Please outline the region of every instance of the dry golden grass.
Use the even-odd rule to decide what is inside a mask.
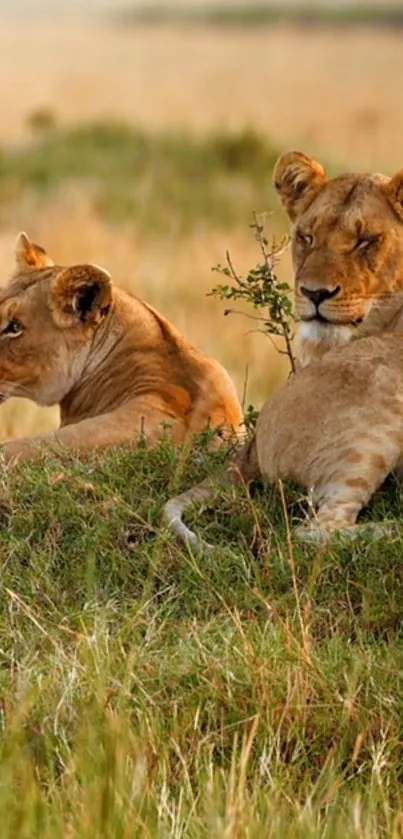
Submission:
[[[397,90],[403,71],[401,33],[363,29],[300,30],[284,27],[216,33],[213,29],[134,28],[126,29],[18,26],[9,24],[0,30],[0,77],[3,81],[1,94],[0,140],[23,135],[27,112],[39,105],[50,105],[63,119],[71,122],[108,115],[115,116],[156,129],[169,126],[198,132],[215,128],[234,129],[247,125],[268,133],[286,146],[298,144],[356,166],[400,166],[403,129],[403,109]]]
[[[0,142],[12,143],[21,140],[27,133],[27,116],[38,107],[49,107],[65,124],[109,116],[145,126],[151,130],[168,129],[197,133],[217,129],[225,131],[248,126],[268,134],[282,148],[297,146],[351,166],[397,169],[402,163],[403,110],[396,90],[403,71],[403,53],[399,34],[369,31],[304,31],[282,27],[241,32],[163,28],[130,30],[6,24],[0,32],[0,78],[2,82],[0,117]],[[240,318],[223,319],[221,306],[204,295],[216,282],[210,267],[223,259],[227,247],[242,269],[256,263],[257,251],[247,226],[224,233],[211,233],[201,226],[179,240],[176,236],[145,242],[139,238],[135,221],[118,231],[96,218],[81,192],[61,195],[52,205],[28,197],[3,220],[0,244],[1,277],[7,278],[11,267],[11,244],[17,232],[23,227],[50,250],[58,261],[68,263],[83,260],[106,264],[116,282],[152,302],[201,348],[217,357],[227,366],[242,393],[246,368],[249,367],[248,400],[258,403],[283,374],[284,367],[264,336],[249,333],[251,323]],[[0,437],[32,432],[55,423],[56,414],[19,402],[2,408]],[[289,277],[289,264],[286,259],[281,270]],[[275,226],[286,224],[280,214]]]

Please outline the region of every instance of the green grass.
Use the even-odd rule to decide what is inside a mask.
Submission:
[[[96,213],[113,221],[129,220],[144,230],[184,232],[201,222],[218,228],[226,228],[251,215],[253,209],[266,209],[270,199],[270,177],[278,152],[269,141],[252,131],[244,131],[237,134],[216,134],[200,139],[178,134],[154,134],[122,124],[110,122],[89,124],[71,128],[58,128],[54,115],[40,112],[31,113],[29,123],[36,135],[32,140],[17,148],[4,148],[0,157],[0,205],[6,209],[31,192],[52,200],[71,185],[81,188],[90,199]]]
[[[191,522],[217,549],[212,555],[194,556],[177,546],[159,524],[163,501],[218,466],[226,453],[208,455],[203,441],[189,454],[178,455],[166,440],[153,450],[116,451],[82,465],[74,461],[25,465],[2,479],[0,501],[1,537],[0,644],[0,819],[2,839],[76,837],[238,839],[401,837],[403,820],[403,529],[393,538],[320,548],[287,545],[285,521],[277,489],[261,484],[249,495],[243,487],[225,494],[219,509],[192,513]],[[371,518],[399,518],[403,490],[392,478],[365,514]],[[302,515],[304,504],[296,488],[286,488],[289,520]]]
[[[318,25],[343,26],[368,25],[398,27],[403,26],[403,10],[394,5],[382,4],[377,5],[353,4],[324,6],[308,2],[306,6],[297,6],[264,2],[251,2],[232,6],[219,3],[203,5],[159,5],[158,3],[128,7],[114,16],[120,23],[136,25],[169,24],[202,25],[221,27],[235,26],[245,28],[286,22],[297,25],[311,26]]]

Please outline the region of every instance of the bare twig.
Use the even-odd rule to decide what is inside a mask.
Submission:
[[[248,386],[249,374],[249,367],[247,364],[245,367],[244,381],[243,384],[243,391],[241,403],[243,410],[245,410],[246,399],[247,395]]]

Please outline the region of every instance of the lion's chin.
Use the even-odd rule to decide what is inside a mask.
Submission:
[[[308,321],[302,321],[298,324],[298,328],[296,336],[296,343],[297,357],[301,365],[305,366],[312,361],[322,357],[330,349],[347,344],[352,340],[355,335],[355,328],[353,324],[346,324],[340,325],[317,320],[312,320]]]

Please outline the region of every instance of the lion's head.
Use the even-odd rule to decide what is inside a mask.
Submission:
[[[27,397],[42,405],[58,404],[83,374],[92,347],[95,330],[107,314],[111,304],[112,292],[110,275],[102,269],[91,265],[81,265],[68,268],[56,266],[43,249],[32,243],[23,232],[16,242],[16,269],[8,285],[0,291],[0,402],[11,396]]]
[[[335,345],[345,343],[357,337],[403,327],[403,319],[398,323],[403,311],[403,169],[392,177],[376,174],[346,174],[330,179],[321,164],[305,154],[293,151],[283,155],[277,162],[273,176],[273,182],[292,224],[291,233],[292,256],[295,279],[296,312],[300,320],[297,337],[299,359],[303,365]]]

